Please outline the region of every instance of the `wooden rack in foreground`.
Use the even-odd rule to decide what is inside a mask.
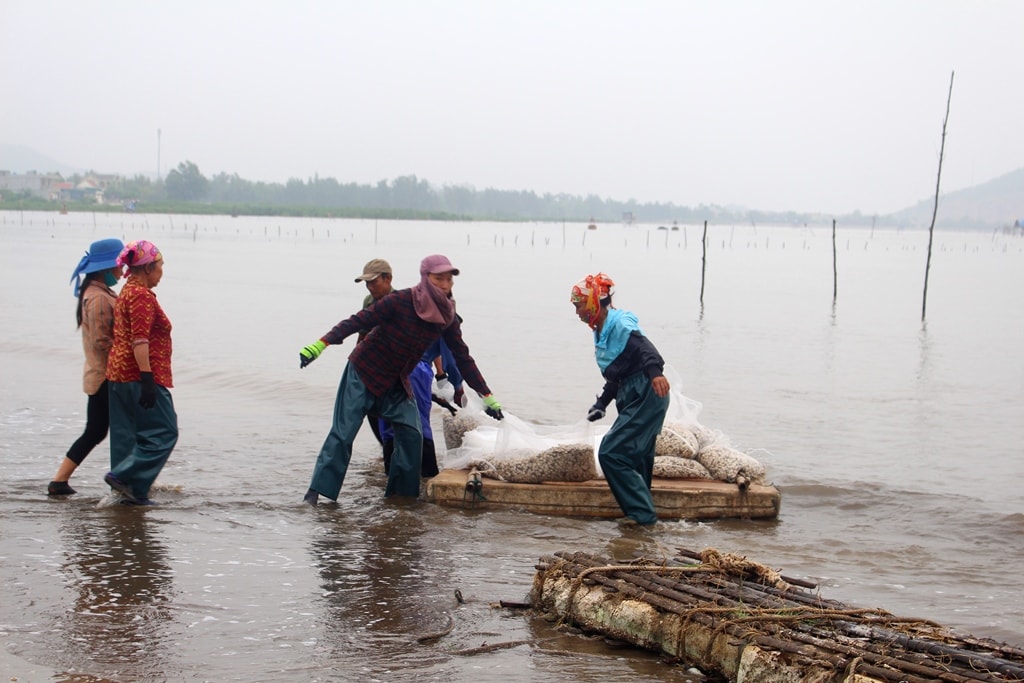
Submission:
[[[883,610],[856,608],[812,594],[813,584],[783,576],[763,565],[707,548],[702,554],[680,548],[678,558],[660,563],[641,560],[623,566],[583,552],[562,552],[539,560],[530,598],[532,605],[588,631],[597,632],[649,650],[658,651],[732,680],[898,682],[951,681],[1024,681],[1024,649],[959,633],[927,620],[897,617]]]

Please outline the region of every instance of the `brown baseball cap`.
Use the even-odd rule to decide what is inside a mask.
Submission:
[[[380,259],[373,259],[365,264],[362,275],[354,279],[356,283],[374,280],[381,275],[386,274],[392,274],[392,270],[390,265],[386,260]]]

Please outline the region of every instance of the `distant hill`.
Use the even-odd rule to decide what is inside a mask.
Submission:
[[[51,173],[59,173],[65,176],[84,172],[84,169],[78,169],[54,160],[29,147],[22,145],[0,144],[0,169],[20,174],[34,172],[42,174]]]
[[[1024,219],[1024,167],[982,184],[948,193],[940,192],[936,227],[979,228],[996,228],[1014,224],[1015,220]],[[911,227],[929,227],[935,206],[933,197],[890,215],[894,223]]]

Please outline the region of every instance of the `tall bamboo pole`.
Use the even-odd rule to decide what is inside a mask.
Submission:
[[[703,307],[703,300],[705,277],[706,265],[707,257],[706,259],[707,241],[707,220],[705,220],[702,241],[702,271],[700,295],[700,303]]]
[[[933,241],[933,237],[939,199],[939,191],[941,176],[941,171],[944,152],[944,146],[949,115],[952,90],[955,71],[951,74],[946,113],[943,123],[936,187],[936,191],[932,218],[929,230],[929,239],[926,266],[922,307],[922,322],[925,322],[926,314],[927,290]]]
[[[833,264],[833,304],[835,304],[837,297],[837,265],[836,242],[836,220],[833,218],[832,227]]]

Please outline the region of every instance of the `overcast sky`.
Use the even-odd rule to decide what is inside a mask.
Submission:
[[[933,196],[951,72],[955,72],[943,170],[943,193],[979,184],[1024,166],[1024,2],[1017,0],[718,1],[478,0],[236,0],[94,0],[1,0],[0,10],[0,143],[26,145],[62,163],[104,172],[156,174],[188,159],[208,177],[223,171],[253,180],[323,177],[364,184],[411,174],[434,183],[669,202],[681,205],[718,204],[768,210],[887,213]]]

